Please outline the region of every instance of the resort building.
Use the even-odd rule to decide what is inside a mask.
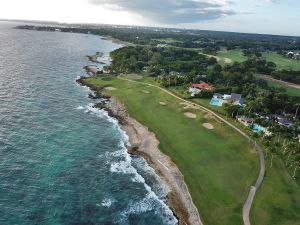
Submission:
[[[285,118],[278,118],[277,121],[278,124],[282,126],[289,127],[293,125],[293,122],[290,121]]]
[[[225,94],[224,95],[217,93],[215,93],[212,98],[210,104],[212,105],[219,106],[223,106],[223,104],[227,103],[231,103],[235,105],[244,106],[245,101],[241,94],[232,93],[231,95]]]
[[[210,90],[208,91],[214,90],[215,86],[214,88],[214,85],[207,83],[203,82],[199,84],[198,83],[192,84],[190,88],[189,87],[189,92],[190,92],[192,97],[193,97],[198,94],[202,91],[205,90]]]
[[[157,44],[157,46],[155,47],[160,48],[164,48],[169,46],[166,44]]]
[[[243,125],[248,127],[253,124],[254,120],[255,119],[244,117],[246,116],[238,116],[236,117],[239,122],[243,124]]]

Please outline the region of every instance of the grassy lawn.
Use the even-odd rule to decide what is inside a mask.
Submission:
[[[247,60],[247,57],[244,56],[241,50],[230,50],[228,51],[224,49],[224,50],[219,51],[217,57],[219,58],[219,62],[222,66],[223,65],[230,63],[237,62],[242,62]],[[230,61],[228,60],[226,59],[230,59]]]
[[[257,193],[251,213],[252,225],[300,225],[300,188],[298,184],[292,179],[288,173],[282,160],[278,158],[274,158],[273,162],[273,166],[271,169],[269,160],[267,160],[266,172],[266,176],[261,188]]]
[[[103,86],[112,86],[118,89],[109,93],[124,102],[128,109],[131,116],[146,126],[155,133],[160,141],[160,148],[165,154],[169,155],[183,173],[195,204],[199,210],[202,219],[206,225],[242,225],[242,206],[247,196],[251,184],[253,184],[258,174],[258,156],[253,147],[243,138],[236,132],[227,126],[212,118],[205,117],[206,113],[189,109],[184,109],[179,100],[153,87],[146,85],[132,83],[114,78],[90,78],[88,82]],[[184,112],[191,112],[197,114],[197,119],[191,119],[184,116]],[[208,130],[201,125],[205,122],[210,123],[216,128],[213,130]],[[167,106],[161,106],[158,101],[163,101],[167,103]],[[149,94],[144,93],[143,89],[151,93]]]
[[[276,53],[263,53],[263,57],[268,61],[271,61],[277,64],[277,69],[280,70],[284,69],[291,70],[300,70],[300,60],[296,60],[288,59]]]
[[[266,164],[266,176],[261,188],[257,193],[255,199],[251,213],[251,225],[300,225],[300,186],[292,179],[283,162],[279,157],[274,157],[272,169],[270,166],[270,156],[267,157]],[[225,112],[221,107],[218,107],[209,105],[209,99],[196,99],[192,99],[192,101],[200,104],[218,113],[223,117]],[[183,97],[188,97],[182,90],[173,88],[172,91]],[[227,119],[233,123],[238,127],[242,129],[244,128],[242,125],[229,118]]]

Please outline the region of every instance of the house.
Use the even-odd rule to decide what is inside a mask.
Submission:
[[[205,90],[213,90],[215,87],[211,84],[203,82],[199,84],[197,83],[192,84],[190,88],[189,87],[189,92],[190,92],[192,97],[193,97],[198,94],[202,91]]]
[[[287,56],[292,58],[294,56],[294,52],[291,51],[286,54]]]
[[[289,52],[285,55],[289,58],[299,60],[300,59],[300,55],[299,51],[298,53],[290,51],[291,52]]]
[[[238,105],[243,106],[245,101],[241,94],[232,93],[231,96],[230,100],[228,100],[234,104],[234,105]]]
[[[172,76],[177,76],[175,77],[180,78],[184,77],[184,73],[182,72],[171,71],[169,74]]]
[[[160,48],[164,48],[168,46],[167,44],[157,44],[157,46],[155,47]]]
[[[215,87],[211,84],[203,82],[199,84],[196,83],[191,85],[193,86],[191,87],[196,88],[203,90],[213,90]]]
[[[219,93],[215,93],[213,96],[213,98],[218,99],[222,99],[223,97],[223,95]]]
[[[231,99],[231,95],[225,94],[223,96],[223,100],[227,100],[227,101]]]
[[[293,125],[293,123],[285,118],[279,118],[278,120],[277,118],[277,123],[282,126],[289,127]]]
[[[232,93],[231,95],[225,94],[224,95],[217,93],[215,93],[212,98],[210,104],[213,105],[217,106],[221,106],[226,103],[231,103],[235,105],[243,106],[245,105],[244,103],[245,101],[241,94]]]
[[[244,117],[246,116],[238,116],[236,117],[239,122],[243,124],[243,125],[248,127],[253,124],[254,120],[255,119]]]

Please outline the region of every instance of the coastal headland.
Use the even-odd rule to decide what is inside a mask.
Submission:
[[[117,99],[103,93],[106,90],[102,87],[86,83],[84,76],[76,81],[82,85],[89,87],[94,93],[93,95],[89,95],[90,98],[104,100],[100,103],[94,105],[95,108],[106,110],[110,115],[118,120],[122,127],[129,137],[131,146],[128,150],[129,153],[138,155],[144,158],[147,162],[156,172],[168,186],[171,190],[168,194],[168,203],[179,221],[180,225],[188,224],[193,225],[202,225],[202,223],[197,209],[193,203],[191,196],[185,183],[183,176],[177,167],[170,158],[161,152],[158,147],[159,143],[154,133],[150,132],[147,127],[144,126],[134,119],[129,116],[126,107],[119,101]]]
[[[130,137],[133,147],[129,151],[143,156],[156,171],[168,184],[172,190],[169,195],[169,203],[176,215],[183,224],[202,224],[193,221],[198,210],[203,224],[242,224],[242,206],[248,194],[249,188],[254,181],[258,173],[257,156],[253,146],[237,133],[212,116],[208,116],[206,112],[192,106],[183,105],[182,101],[155,88],[145,84],[129,82],[114,76],[106,76],[104,77],[93,77],[81,78],[78,82],[88,86],[95,92],[93,96],[113,96],[103,101],[110,104],[118,99],[119,105],[124,105],[112,111],[110,107],[99,104],[95,107],[105,108],[111,116],[117,117],[122,116],[118,119]],[[193,119],[185,116],[186,112],[196,115]],[[215,129],[208,129],[202,124],[209,124]],[[128,115],[135,120],[127,118],[127,123],[123,123]],[[235,170],[236,166],[243,169]],[[180,171],[171,169],[177,167]],[[116,115],[113,111],[121,113]],[[151,151],[147,148],[151,146]]]

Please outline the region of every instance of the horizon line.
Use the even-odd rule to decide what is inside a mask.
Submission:
[[[195,28],[180,28],[172,27],[156,26],[136,25],[117,24],[99,23],[92,23],[94,22],[86,23],[73,23],[54,21],[40,20],[36,20],[16,19],[10,19],[0,18],[0,21],[13,22],[20,22],[35,23],[39,23],[64,25],[95,25],[116,26],[132,27],[151,28],[168,29],[179,30],[183,30],[204,31],[216,32],[233,33],[242,34],[255,35],[259,35],[276,36],[283,37],[300,38],[300,35],[278,34],[264,33],[246,32],[233,31],[223,30],[211,30]]]

